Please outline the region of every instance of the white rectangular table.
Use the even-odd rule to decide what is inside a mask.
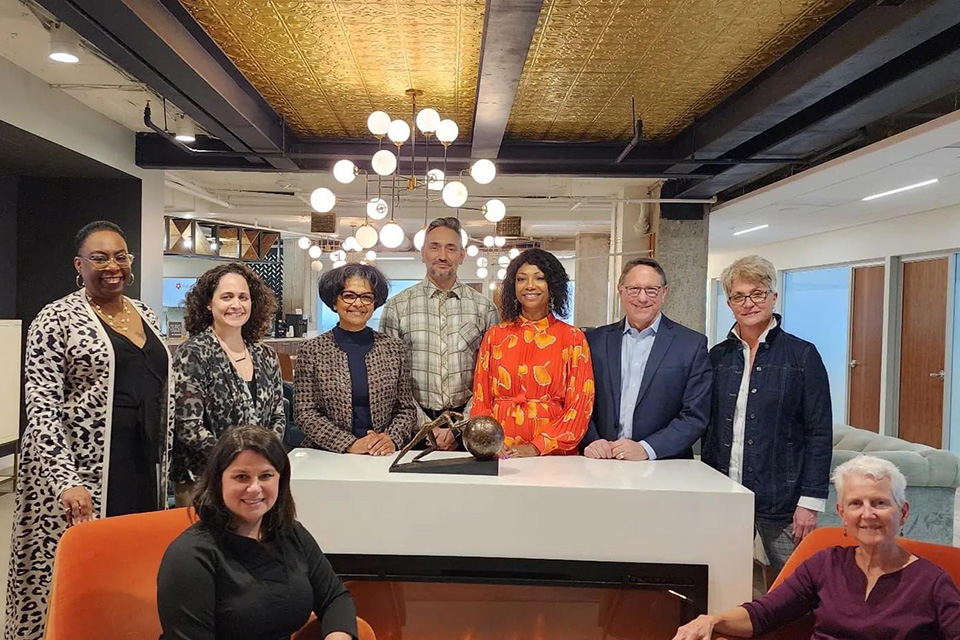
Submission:
[[[481,476],[388,473],[392,456],[380,458],[298,449],[291,452],[292,488],[299,519],[328,554],[516,558],[653,563],[703,564],[709,566],[708,609],[714,613],[751,599],[753,543],[753,493],[697,460],[627,462],[567,456],[502,460],[499,477]]]

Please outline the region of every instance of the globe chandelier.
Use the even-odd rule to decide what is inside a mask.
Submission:
[[[364,181],[364,221],[344,243],[344,250],[372,250],[378,243],[389,249],[396,249],[403,244],[406,234],[396,220],[397,209],[402,209],[403,200],[423,199],[424,225],[413,235],[413,243],[418,251],[422,248],[430,215],[430,205],[438,201],[455,210],[458,220],[462,209],[479,211],[490,222],[498,222],[506,216],[506,207],[500,199],[489,199],[479,208],[465,206],[470,193],[462,178],[467,174],[479,185],[490,184],[497,175],[496,166],[488,159],[478,159],[466,170],[461,170],[452,180],[447,170],[448,147],[459,137],[459,126],[451,119],[443,119],[433,107],[417,111],[417,98],[423,94],[419,89],[409,89],[405,92],[411,99],[411,120],[393,119],[384,111],[374,111],[367,117],[367,129],[378,141],[378,149],[370,159],[370,172],[366,171],[349,159],[338,160],[333,166],[333,176],[340,184],[349,184],[362,174]],[[320,212],[331,212],[339,199],[329,188],[321,187],[310,195],[311,207]],[[405,146],[410,149],[410,175],[402,175],[399,171],[399,161]],[[433,137],[443,147],[442,161],[430,157],[430,144]],[[416,152],[418,143],[423,145],[423,162],[418,165]],[[461,229],[462,245],[466,248],[469,242],[468,234]],[[370,194],[375,175],[376,196]],[[384,138],[395,147],[395,151],[384,144]],[[379,229],[372,222],[385,220]]]

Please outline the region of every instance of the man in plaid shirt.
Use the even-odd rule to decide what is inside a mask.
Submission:
[[[406,343],[411,364],[413,395],[422,413],[421,420],[433,419],[446,410],[468,413],[473,387],[473,379],[477,350],[486,331],[499,322],[499,314],[492,300],[457,280],[457,270],[466,257],[459,220],[452,217],[436,218],[429,224],[421,253],[427,272],[426,278],[420,283],[403,291],[387,302],[383,309],[380,326],[380,332],[402,339]],[[456,439],[449,429],[437,428],[434,432],[441,449],[451,450],[457,447]]]

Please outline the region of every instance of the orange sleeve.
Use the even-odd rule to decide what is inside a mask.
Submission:
[[[561,452],[566,453],[576,450],[587,430],[593,407],[595,390],[590,350],[584,334],[577,329],[573,329],[574,339],[562,349],[568,353],[564,359],[567,376],[562,415],[542,429],[538,430],[531,443],[544,455]]]
[[[492,414],[492,401],[491,354],[496,326],[487,331],[481,343],[477,355],[474,378],[474,387],[470,417],[487,416]]]

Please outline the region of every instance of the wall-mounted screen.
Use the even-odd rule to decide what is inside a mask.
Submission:
[[[185,307],[186,305],[185,297],[187,293],[193,286],[196,282],[198,278],[185,278],[165,277],[163,280],[163,306],[168,308]]]

